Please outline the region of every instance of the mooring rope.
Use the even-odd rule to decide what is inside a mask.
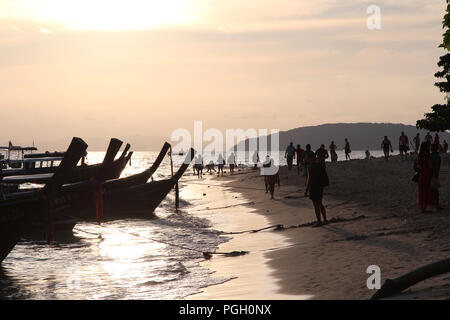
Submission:
[[[226,185],[214,184],[202,183],[190,181],[182,181],[183,183],[188,184],[202,185],[206,186],[210,186],[226,188],[234,188],[245,189],[256,190],[265,191],[265,188],[246,187],[242,186],[234,186]]]
[[[228,232],[224,231],[218,231],[217,234],[226,234],[231,235],[249,233],[255,233],[266,230],[273,229],[275,230],[273,231],[279,231],[291,229],[295,229],[314,226],[318,223],[314,221],[311,222],[309,222],[297,225],[286,226],[282,224],[277,224],[260,228],[261,229],[254,229],[239,231]],[[327,224],[334,223],[347,222],[362,219],[367,217],[363,215],[362,215],[351,218],[346,218],[334,217],[327,221]]]

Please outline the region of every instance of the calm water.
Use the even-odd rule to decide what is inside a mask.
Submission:
[[[182,201],[183,209],[179,214],[174,213],[173,193],[156,210],[157,219],[149,220],[122,220],[104,223],[100,226],[93,223],[80,223],[76,225],[72,236],[48,245],[44,242],[21,241],[0,266],[0,298],[23,299],[182,299],[189,295],[200,292],[201,287],[217,284],[231,279],[216,277],[208,270],[199,265],[203,258],[201,253],[165,244],[170,243],[203,251],[211,251],[229,238],[218,236],[208,221],[188,214],[191,199],[185,197]],[[122,175],[126,176],[140,172],[150,166],[157,154],[156,152],[136,152],[132,158],[131,165],[127,166]],[[167,156],[156,174],[154,179],[161,179],[170,175],[170,162]],[[88,163],[101,162],[105,152],[90,152],[88,156]],[[364,151],[352,151],[352,158],[365,158]],[[184,157],[176,156],[174,160],[176,170]],[[190,174],[184,176],[182,180],[186,182],[195,178]],[[382,151],[373,151],[371,155],[380,156]],[[279,160],[284,164],[283,152]],[[345,158],[341,151],[338,159]]]

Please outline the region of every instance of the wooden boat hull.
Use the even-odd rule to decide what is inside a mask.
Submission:
[[[5,201],[5,202],[0,203],[0,263],[6,258],[20,239],[22,235],[24,226],[26,221],[24,212],[32,208],[34,204],[32,202],[28,201],[16,203],[17,202],[9,202]]]
[[[148,182],[143,184],[105,190],[100,196],[103,202],[103,213],[99,212],[101,215],[101,220],[111,220],[131,218],[148,218],[152,217],[154,211],[165,198],[175,185],[176,181],[173,177],[165,180]],[[97,219],[98,189],[94,186],[83,190],[75,191],[70,193],[70,200],[71,204],[66,210],[60,210],[60,214],[82,221],[94,221]]]
[[[101,201],[104,209],[101,219],[106,220],[133,218],[151,218],[154,211],[164,199],[185,172],[190,162],[188,158],[173,177],[159,181],[155,181],[133,185],[133,183],[140,181],[145,175],[140,176],[135,179],[126,179],[121,184],[120,179],[106,182],[97,185],[87,181],[64,185],[58,193],[51,200],[50,205],[51,211],[47,210],[49,203],[44,201],[36,191],[23,192],[12,195],[8,200],[0,202],[3,207],[21,214],[23,218],[22,225],[31,226],[40,226],[43,233],[48,226],[46,222],[49,216],[52,223],[69,218],[78,221],[95,221],[99,212],[95,209]],[[9,249],[5,241],[5,252]],[[195,153],[192,151],[190,161]]]

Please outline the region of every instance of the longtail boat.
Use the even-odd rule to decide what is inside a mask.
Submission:
[[[172,177],[159,181],[146,182],[159,166],[170,146],[167,142],[150,168],[139,174],[125,178],[109,180],[104,182],[92,181],[86,181],[64,185],[58,197],[53,200],[53,216],[61,220],[70,219],[75,219],[79,221],[87,221],[103,219],[108,220],[119,219],[133,217],[140,218],[151,217],[154,210],[164,199],[185,172],[193,158],[194,154],[193,150],[188,154],[184,162]],[[6,195],[11,200],[29,200],[38,196],[37,191],[28,191]],[[30,225],[40,226],[44,220],[42,214],[28,214]]]
[[[73,138],[64,158],[52,178],[46,183],[45,187],[34,193],[34,197],[11,199],[4,199],[0,192],[0,263],[4,260],[18,242],[24,230],[29,222],[29,217],[40,214],[41,218],[46,219],[48,223],[51,219],[51,209],[55,204],[54,200],[58,197],[67,174],[74,169],[81,158],[86,151],[87,145],[81,138]],[[49,237],[51,237],[51,233],[49,228]]]
[[[131,145],[127,144],[120,157],[114,161],[114,159],[120,148],[122,141],[114,138],[110,142],[107,153],[104,158],[103,163],[91,165],[85,165],[77,166],[74,171],[67,176],[65,183],[72,183],[85,180],[89,180],[91,178],[95,178],[99,180],[106,180],[119,178],[126,165],[130,160],[133,153],[128,151]],[[44,167],[29,167],[25,166],[19,169],[7,169],[1,170],[0,177],[3,176],[2,183],[6,185],[8,184],[15,185],[26,183],[44,184],[52,177],[58,166],[49,165]],[[35,158],[31,157],[20,161],[24,163],[42,162],[57,162],[63,158]],[[108,159],[108,164],[106,167],[104,164]]]
[[[63,187],[62,195],[66,194],[70,197],[72,204],[69,209],[61,211],[61,214],[81,221],[106,220],[111,220],[129,218],[152,218],[154,211],[170,192],[187,169],[194,156],[193,148],[187,155],[185,160],[178,170],[172,177],[158,181],[152,181],[144,183],[135,183],[139,179],[132,180],[136,177],[131,177],[107,181],[101,184],[80,185],[72,184]]]

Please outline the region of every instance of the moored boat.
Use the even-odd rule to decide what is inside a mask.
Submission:
[[[19,163],[23,163],[22,167],[16,169],[12,168],[1,170],[0,177],[3,177],[1,181],[5,184],[20,184],[30,182],[30,183],[43,184],[49,180],[57,169],[62,157],[37,158],[32,157],[19,160],[11,160]],[[119,178],[126,165],[130,160],[133,152],[128,152],[130,145],[127,145],[118,159],[114,159],[122,142],[114,138],[110,140],[110,145],[115,144],[112,151],[109,146],[110,153],[114,152],[108,157],[112,158],[107,166],[102,165],[105,161],[108,154],[106,155],[103,163],[91,165],[82,164],[74,169],[66,178],[65,183],[72,183],[85,180],[89,180],[91,178],[95,178],[99,180],[106,180]]]
[[[86,150],[87,146],[83,140],[79,138],[73,138],[67,152],[58,169],[53,176],[41,190],[33,192],[33,196],[18,198],[4,199],[2,192],[0,195],[0,263],[4,260],[19,240],[23,233],[24,229],[28,227],[30,223],[29,217],[40,216],[42,222],[44,217],[49,221],[54,199],[56,199],[61,189],[66,174],[74,169],[80,159]]]

